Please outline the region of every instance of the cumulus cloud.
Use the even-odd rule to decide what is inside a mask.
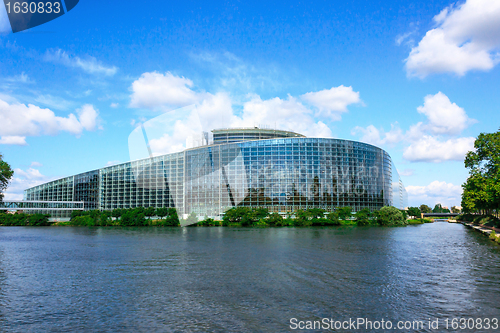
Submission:
[[[406,160],[414,162],[440,162],[449,160],[462,161],[468,151],[472,150],[475,138],[469,137],[456,138],[461,132],[476,121],[468,117],[464,109],[451,102],[447,96],[441,92],[434,95],[427,95],[424,99],[424,105],[417,108],[417,111],[427,117],[427,121],[414,124],[404,133],[397,124],[392,124],[390,132],[386,132],[382,129],[378,129],[372,125],[365,127],[355,127],[351,132],[352,136],[362,134],[361,141],[377,145],[392,144],[403,142],[409,145],[404,150],[403,156]]]
[[[9,184],[5,192],[4,201],[14,200],[23,200],[23,193],[25,189],[45,183],[55,179],[56,178],[50,178],[44,175],[37,169],[31,167],[26,170],[24,170],[17,168],[14,169],[14,175]]]
[[[83,59],[77,56],[71,56],[67,53],[60,49],[55,50],[48,50],[45,54],[43,59],[48,62],[59,63],[63,65],[68,67],[79,68],[86,72],[90,74],[101,74],[109,76],[115,75],[118,70],[117,66],[106,66],[99,62],[96,58],[92,57],[88,57],[87,59]]]
[[[0,144],[13,145],[27,145],[25,136],[1,136],[0,139]]]
[[[199,100],[199,96],[190,88],[194,85],[192,81],[183,77],[175,76],[169,72],[163,74],[156,72],[148,72],[142,74],[140,78],[133,82],[131,88],[132,92],[130,106],[132,107],[153,109],[168,108],[172,108],[184,106],[195,103]]]
[[[79,119],[73,113],[65,117],[56,116],[53,111],[30,104],[27,105],[14,102],[10,104],[0,98],[0,136],[2,136],[2,143],[19,144],[25,144],[25,136],[54,135],[62,131],[68,132],[78,136],[85,130],[94,130],[98,117],[98,112],[90,105],[86,105],[78,111]]]
[[[316,122],[312,116],[312,111],[307,108],[295,98],[289,95],[287,99],[274,98],[266,100],[262,100],[258,95],[253,95],[250,100],[243,104],[243,112],[241,116],[234,119],[231,125],[237,127],[249,127],[261,125],[267,125],[272,126],[276,123],[278,128],[291,130],[312,137],[331,137],[332,133],[328,126],[321,121]]]
[[[318,137],[331,137],[331,130],[321,121],[316,122],[312,116],[312,111],[305,107],[295,98],[290,96],[286,99],[275,98],[264,100],[259,95],[252,95],[248,101],[244,103],[242,112],[238,116],[234,113],[229,96],[223,92],[214,95],[208,94],[206,98],[200,103],[190,107],[189,111],[182,110],[178,112],[166,112],[162,117],[167,116],[174,125],[169,129],[164,125],[165,130],[161,132],[151,130],[146,127],[147,132],[155,133],[157,135],[148,139],[153,156],[184,150],[187,138],[193,138],[195,142],[202,131],[209,131],[215,128],[230,127],[250,127],[275,124],[279,129],[292,130],[307,136]],[[163,123],[163,118],[157,121]],[[184,117],[179,113],[185,112]]]
[[[440,203],[444,206],[450,207],[453,206],[460,206],[462,190],[461,185],[454,185],[454,184],[436,180],[425,186],[406,186],[406,188],[410,202],[410,206],[418,206],[422,204],[426,204],[433,207],[435,204]]]
[[[391,145],[395,144],[399,142],[403,139],[403,133],[398,124],[396,123],[391,125],[391,130],[388,132],[386,132],[382,129],[378,129],[374,126],[370,125],[365,128],[358,126],[355,127],[351,132],[352,135],[362,134],[360,141],[368,143],[375,145],[382,145],[387,144]]]
[[[140,78],[133,82],[130,106],[147,108],[155,110],[169,109],[173,106],[191,105],[172,111],[168,111],[148,122],[140,121],[146,126],[145,130],[153,134],[148,138],[150,148],[154,155],[176,152],[186,148],[186,139],[191,138],[201,142],[201,132],[224,127],[246,127],[263,126],[295,131],[307,136],[318,137],[331,137],[331,131],[325,123],[315,120],[313,111],[295,97],[262,99],[258,94],[247,95],[246,99],[237,105],[241,107],[237,113],[233,108],[234,103],[228,93],[220,92],[213,94],[206,92],[197,92],[192,89],[194,85],[192,81],[186,78],[175,76],[170,73],[162,74],[153,72],[142,74]],[[350,102],[346,99],[341,103],[334,104],[333,97],[329,96],[331,100],[325,99],[322,103],[330,109],[343,110]],[[318,109],[322,105],[319,98],[316,102]],[[352,88],[342,87],[352,92]],[[136,125],[136,121],[132,120],[132,126]]]
[[[463,161],[467,152],[473,150],[475,138],[471,137],[466,137],[447,140],[443,141],[431,136],[425,135],[417,141],[411,143],[410,145],[404,149],[403,156],[406,160],[414,162],[439,162],[451,160],[458,161]]]
[[[354,92],[352,86],[346,87],[342,85],[341,86],[323,90],[316,92],[309,92],[299,97],[319,109],[319,114],[329,117],[333,120],[341,120],[341,113],[347,112],[347,106],[353,104],[361,103],[361,100],[359,96],[359,92]]]
[[[425,115],[429,121],[427,126],[430,132],[434,134],[440,134],[455,135],[460,133],[472,123],[477,122],[474,120],[469,118],[463,108],[460,107],[456,104],[451,102],[447,96],[441,92],[434,95],[427,95],[424,100],[424,105],[417,108],[418,112]]]
[[[94,131],[97,127],[98,119],[99,119],[97,110],[95,110],[93,106],[89,104],[85,104],[82,108],[77,110],[77,115],[78,113],[80,123],[83,128],[88,131]]]
[[[478,70],[487,71],[494,67],[500,60],[498,51],[500,47],[500,2],[488,0],[468,0],[464,3],[450,6],[434,17],[436,28],[429,30],[416,47],[412,48],[409,56],[405,61],[408,76],[416,76],[422,78],[434,73],[454,73],[460,76],[471,70]]]

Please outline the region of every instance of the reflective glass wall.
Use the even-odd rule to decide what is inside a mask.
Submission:
[[[316,207],[330,211],[336,207],[349,206],[355,211],[365,208],[376,210],[388,204],[401,208],[407,207],[407,198],[405,189],[389,155],[381,149],[371,145],[348,140],[311,138],[281,138],[205,146],[186,150],[182,152],[117,165],[69,177],[25,190],[25,200],[64,201],[84,201],[86,209],[111,210],[117,208],[150,207],[175,207],[180,216],[194,212],[199,216],[219,217],[223,212],[234,206],[267,207],[270,211],[285,212]]]

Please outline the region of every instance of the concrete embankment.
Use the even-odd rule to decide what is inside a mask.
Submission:
[[[466,226],[482,233],[489,236],[493,230],[496,234],[500,233],[500,229],[498,228],[480,225],[475,224],[470,222],[458,221],[461,223]]]

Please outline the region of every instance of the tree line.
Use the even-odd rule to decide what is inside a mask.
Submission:
[[[463,190],[462,199],[462,206],[465,213],[485,215],[493,215],[499,218],[500,204],[500,130],[494,133],[481,133],[475,141],[474,146],[475,150],[468,152],[464,161],[465,166],[469,171],[469,176],[466,182],[462,186]]]
[[[372,212],[368,209],[363,209],[353,214],[351,207],[340,207],[331,212],[318,208],[304,209],[300,209],[286,215],[285,217],[278,213],[274,212],[270,212],[265,208],[236,207],[232,208],[225,212],[222,221],[218,221],[208,218],[193,224],[190,226],[218,226],[241,227],[285,227],[334,226],[349,225],[368,226],[372,225],[383,226],[402,226],[408,224],[406,212],[391,206],[385,206],[379,210]],[[197,217],[194,213],[188,219]],[[423,223],[422,220],[417,223]]]

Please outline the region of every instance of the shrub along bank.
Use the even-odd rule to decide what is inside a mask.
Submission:
[[[500,234],[498,234],[494,231],[492,231],[489,236],[489,237],[492,241],[496,241],[495,242],[500,244]]]
[[[26,214],[22,213],[18,214],[0,213],[0,225],[5,226],[45,226],[49,225],[48,219],[51,215],[43,214]]]
[[[407,224],[407,220],[404,214],[398,209],[391,206],[387,206],[378,211],[371,212],[367,209],[361,210],[352,215],[350,207],[342,207],[337,209],[333,212],[326,212],[325,210],[316,208],[304,210],[298,210],[284,217],[277,213],[271,213],[266,209],[262,208],[236,207],[229,210],[225,213],[222,221],[215,221],[209,217],[191,226],[221,226],[244,227],[283,227],[292,226],[296,227],[353,225],[366,226],[402,226]]]
[[[87,226],[157,226],[161,227],[168,226],[180,226],[178,217],[175,208],[156,208],[152,207],[148,208],[138,207],[139,208],[123,209],[116,209],[112,211],[101,211],[97,210],[85,211],[73,211],[69,222],[60,222],[56,225]]]
[[[345,225],[372,226],[400,226],[407,225],[410,220],[410,224],[423,223],[422,219],[407,220],[405,212],[391,206],[386,206],[375,212],[371,212],[367,209],[362,209],[353,215],[350,207],[340,207],[331,212],[316,208],[304,210],[298,210],[284,217],[277,213],[270,213],[266,208],[235,207],[226,212],[222,221],[217,221],[207,217],[202,221],[192,224],[191,226],[271,227],[279,227],[340,226]],[[69,222],[59,222],[54,225],[88,226],[181,226],[175,208],[147,208],[139,207],[130,209],[116,209],[112,211],[101,211],[97,210],[85,211],[73,211]],[[49,225],[48,220],[49,215],[37,214],[33,215],[21,214],[0,214],[0,225]],[[186,222],[197,222],[197,216],[193,213],[187,218]]]
[[[475,223],[491,227],[500,227],[500,220],[496,217],[492,215],[467,214],[463,214],[456,217],[457,222],[458,221],[462,221]]]

